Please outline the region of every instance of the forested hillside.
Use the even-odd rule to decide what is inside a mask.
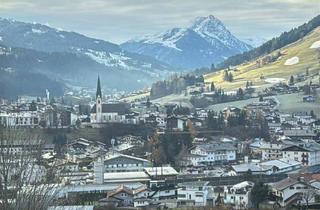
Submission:
[[[230,66],[234,66],[257,58],[264,55],[268,54],[289,44],[294,42],[304,37],[305,36],[320,25],[320,15],[319,15],[310,20],[309,22],[302,25],[287,32],[282,33],[279,37],[273,39],[265,43],[259,47],[243,53],[238,55],[232,56],[227,59],[221,64],[220,63],[219,68],[226,68]]]

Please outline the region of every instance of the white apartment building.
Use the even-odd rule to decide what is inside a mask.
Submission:
[[[218,162],[224,162],[235,161],[236,159],[236,154],[237,148],[233,146],[233,145],[229,143],[215,142],[216,143],[200,144],[195,146],[191,148],[190,153],[191,155],[187,156],[192,165],[196,166],[199,165],[203,164],[208,165],[212,165]]]
[[[232,186],[225,186],[224,189],[224,203],[233,205],[235,208],[236,209],[246,209],[251,207],[250,199],[251,193],[251,189],[253,188],[254,184],[253,182],[245,181],[243,182],[242,182]]]
[[[274,160],[282,158],[282,150],[281,152],[282,147],[282,143],[280,142],[262,142],[262,143],[259,149],[261,151],[262,159],[263,160]]]
[[[39,125],[40,117],[40,116],[37,112],[31,111],[24,111],[24,112],[4,113],[0,113],[0,125],[7,127],[33,127]]]
[[[296,145],[292,145],[282,149],[282,155],[284,160],[287,161],[293,160],[302,163],[303,166],[311,166],[316,165],[320,163],[320,144],[313,142],[308,142],[302,144]]]
[[[181,183],[177,191],[178,206],[206,206],[207,202],[210,198],[211,193],[209,193],[211,187],[207,185],[209,184],[208,180],[207,182],[200,181],[198,182],[189,182]]]

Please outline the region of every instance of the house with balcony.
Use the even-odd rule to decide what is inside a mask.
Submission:
[[[179,206],[208,206],[206,205],[212,206],[214,202],[213,194],[212,192],[213,190],[208,181],[200,181],[196,182],[185,182],[178,185],[177,196],[178,207]]]
[[[302,142],[304,143],[300,143],[297,145],[293,145],[286,147],[282,149],[282,154],[284,161],[288,161],[292,160],[300,162],[303,166],[312,166],[320,163],[320,144],[313,142]]]
[[[254,183],[253,182],[245,181],[243,182],[242,182],[232,186],[224,186],[224,204],[231,204],[236,209],[247,209],[251,207],[251,201],[250,203],[251,197],[251,191],[254,185]]]

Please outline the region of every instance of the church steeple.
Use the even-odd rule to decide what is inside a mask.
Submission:
[[[102,121],[102,95],[100,81],[100,77],[98,76],[97,86],[96,95],[96,121],[97,123],[101,123]]]
[[[100,97],[101,99],[102,97],[102,92],[101,91],[100,78],[98,74],[97,87],[96,94],[96,98]]]

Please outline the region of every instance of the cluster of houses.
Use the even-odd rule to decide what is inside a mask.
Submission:
[[[88,108],[86,114],[82,113],[80,106],[67,106],[60,102],[54,102],[48,97],[44,99],[23,97],[14,103],[3,103],[0,107],[0,124],[9,127],[70,127],[75,126],[79,128],[85,127],[102,128],[110,123],[131,124],[150,124],[160,134],[169,131],[173,133],[183,133],[190,123],[195,130],[207,131],[206,135],[195,135],[191,146],[178,156],[174,164],[155,165],[147,150],[143,155],[134,152],[136,148],[145,149],[149,138],[133,135],[115,136],[109,148],[102,139],[91,140],[84,138],[68,139],[68,142],[59,149],[62,154],[57,155],[56,145],[44,144],[40,147],[43,161],[37,161],[39,170],[45,175],[46,168],[39,163],[44,162],[46,166],[55,167],[55,174],[61,185],[58,199],[67,199],[83,195],[98,195],[85,197],[85,202],[108,208],[128,207],[141,208],[162,208],[230,206],[235,209],[244,209],[253,207],[252,192],[261,177],[269,190],[269,196],[260,204],[263,208],[288,207],[296,205],[307,205],[316,203],[320,192],[320,146],[319,142],[320,120],[310,113],[303,112],[287,114],[277,111],[277,100],[270,98],[248,104],[244,109],[250,118],[252,128],[262,126],[258,122],[263,121],[270,138],[241,139],[237,136],[228,136],[221,133],[211,135],[208,131],[207,120],[211,112],[207,109],[196,109],[189,112],[169,115],[166,110],[182,108],[175,105],[160,106],[149,101],[132,103],[118,102],[104,102],[99,78],[98,80],[95,100]],[[26,149],[30,151],[39,149],[36,145],[20,141],[15,143],[0,145],[1,149],[19,154]],[[227,123],[227,118],[241,115],[242,109],[230,106],[221,111],[224,121],[219,123]],[[190,93],[207,90],[205,86],[197,85],[188,89]]]

